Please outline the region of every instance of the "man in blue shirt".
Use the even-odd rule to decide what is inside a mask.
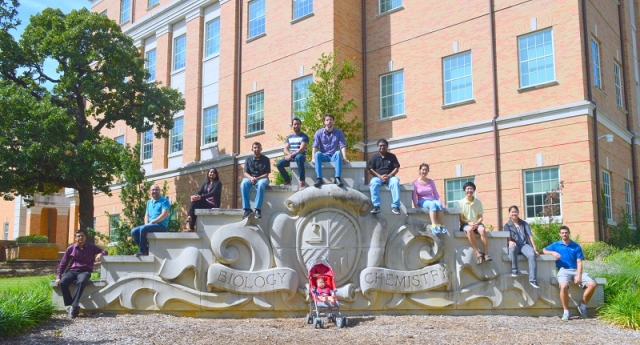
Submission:
[[[285,156],[284,158],[277,162],[276,166],[284,180],[284,185],[290,185],[291,181],[290,177],[285,168],[290,166],[290,162],[294,159],[297,165],[300,182],[299,187],[301,189],[305,188],[305,169],[304,165],[306,160],[306,151],[309,141],[309,137],[305,133],[301,131],[301,120],[298,118],[293,118],[291,124],[294,133],[290,135],[286,138],[284,150]]]
[[[569,317],[568,303],[569,299],[568,292],[570,282],[572,281],[584,289],[583,298],[582,303],[578,306],[578,310],[582,318],[586,318],[587,314],[586,306],[596,289],[596,284],[594,280],[589,277],[587,273],[583,272],[583,264],[584,256],[581,247],[570,239],[570,229],[566,226],[560,227],[560,234],[561,240],[553,243],[543,249],[543,254],[553,255],[556,259],[556,265],[558,269],[557,277],[560,287],[560,297],[564,311],[562,318],[563,321],[568,321]]]
[[[322,162],[333,162],[335,165],[335,183],[340,187],[344,186],[340,178],[343,163],[348,163],[346,152],[346,140],[342,131],[338,129],[334,128],[334,115],[327,113],[324,117],[324,121],[325,127],[319,130],[315,133],[311,163],[315,165],[315,169],[317,177],[317,182],[313,185],[319,189],[324,183],[322,173]]]
[[[147,233],[152,232],[166,232],[167,230],[169,219],[168,217],[170,208],[170,203],[168,199],[160,195],[160,190],[159,185],[152,185],[150,190],[152,199],[148,201],[145,214],[145,225],[140,226],[132,229],[131,234],[132,238],[139,248],[138,252],[134,255],[138,256],[143,255],[148,255],[149,251],[147,239]]]

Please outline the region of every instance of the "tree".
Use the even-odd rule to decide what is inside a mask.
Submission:
[[[311,68],[314,72],[314,80],[309,86],[310,95],[306,103],[305,111],[298,111],[294,114],[301,119],[306,129],[310,131],[324,127],[324,114],[331,113],[335,118],[335,127],[343,131],[345,135],[349,158],[354,159],[357,152],[354,145],[362,139],[362,132],[363,124],[361,120],[355,117],[348,117],[349,113],[357,107],[353,99],[344,101],[344,90],[347,81],[354,78],[357,68],[346,58],[341,65],[335,62],[335,53],[327,54],[323,53],[316,64]],[[309,132],[310,139],[309,148],[313,146],[313,132]],[[307,161],[311,161],[311,149],[307,149]]]
[[[32,17],[20,40],[16,42],[7,32],[15,21],[15,12],[2,0],[0,15],[0,100],[0,107],[3,113],[0,119],[0,194],[6,200],[12,200],[15,196],[52,193],[64,187],[76,189],[79,196],[79,220],[81,229],[92,226],[94,207],[93,200],[95,190],[109,194],[109,185],[118,178],[124,169],[122,156],[128,150],[100,133],[104,129],[112,128],[120,121],[142,133],[154,127],[156,138],[166,137],[173,126],[173,115],[184,107],[184,100],[178,91],[147,80],[149,76],[140,52],[115,22],[102,15],[83,9],[65,15],[59,10],[49,8]],[[57,63],[56,75],[49,73],[42,68],[46,59]],[[13,8],[17,7],[17,1],[12,1]]]

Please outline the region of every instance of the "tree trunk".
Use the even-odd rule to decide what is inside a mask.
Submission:
[[[88,186],[83,186],[77,189],[79,197],[79,229],[85,229],[85,230],[89,227],[93,228],[94,208],[94,201],[93,186],[87,185]],[[93,242],[93,237],[89,236],[88,241]],[[95,231],[97,229],[92,229]]]

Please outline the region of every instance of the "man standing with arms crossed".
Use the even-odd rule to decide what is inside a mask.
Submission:
[[[346,157],[346,140],[342,131],[338,129],[334,128],[334,115],[328,113],[324,115],[324,121],[325,127],[317,131],[314,136],[314,141],[312,155],[312,164],[315,164],[315,168],[317,177],[317,182],[313,185],[319,189],[324,183],[322,173],[322,162],[333,162],[335,165],[335,183],[340,187],[344,186],[341,180],[342,163],[349,163]]]
[[[285,168],[290,166],[290,161],[295,160],[298,168],[298,172],[300,180],[299,184],[299,188],[302,189],[306,187],[305,182],[305,171],[306,151],[309,141],[309,137],[305,133],[301,131],[301,120],[298,118],[293,118],[291,124],[294,133],[290,135],[286,138],[284,150],[285,156],[284,158],[277,162],[276,166],[284,180],[284,185],[291,185],[291,180],[289,175],[286,171]]]

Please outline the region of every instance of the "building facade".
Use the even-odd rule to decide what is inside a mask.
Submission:
[[[485,208],[485,223],[501,230],[509,205],[518,205],[527,221],[548,215],[570,226],[586,242],[602,239],[606,226],[618,224],[626,214],[635,215],[637,202],[640,79],[636,22],[639,18],[637,0],[606,1],[577,0],[461,0],[439,1],[399,0],[173,0],[91,0],[91,10],[115,20],[134,41],[145,58],[153,80],[180,90],[186,98],[186,109],[175,116],[174,128],[167,139],[156,139],[152,132],[137,134],[123,123],[103,133],[124,143],[142,143],[142,162],[150,180],[169,183],[171,198],[191,195],[203,180],[208,167],[218,168],[223,186],[222,208],[239,208],[239,184],[243,162],[255,140],[263,144],[263,153],[273,158],[281,156],[283,144],[277,136],[289,134],[293,111],[304,106],[315,63],[322,53],[336,53],[337,60],[350,59],[360,70],[347,85],[346,98],[353,98],[358,107],[351,113],[365,124],[362,160],[376,151],[376,139],[385,137],[402,165],[399,175],[403,183],[410,184],[417,176],[420,163],[430,163],[430,174],[448,206],[463,196],[461,185],[473,180]],[[5,238],[35,232],[35,214],[14,202],[4,208]],[[112,196],[98,195],[95,201],[96,228],[105,233],[121,211],[117,187]],[[65,216],[71,242],[77,211],[72,191],[67,192],[57,216]],[[302,128],[311,135],[317,128]],[[185,197],[183,211],[189,206]]]

